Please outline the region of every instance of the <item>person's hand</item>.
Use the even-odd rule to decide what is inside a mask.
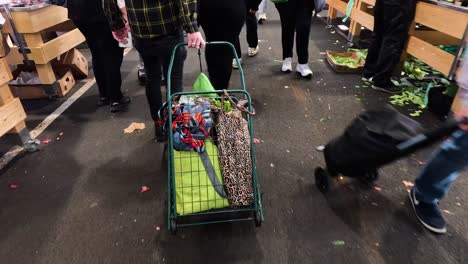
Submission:
[[[468,118],[468,105],[466,105],[461,107],[460,111],[455,112],[454,114],[455,118],[459,119]],[[463,125],[459,126],[465,131],[468,131],[468,124],[467,125]]]
[[[123,23],[124,21],[125,26],[128,30],[129,32],[130,30],[130,28],[128,18],[127,11],[125,7],[123,8],[121,8],[122,17]]]
[[[202,36],[200,32],[196,32],[194,33],[189,33],[187,34],[188,40],[188,47],[190,48],[194,48],[198,49],[206,47],[205,46],[205,41]]]
[[[112,32],[114,39],[121,43],[125,45],[128,44],[128,37],[129,31],[127,27],[125,27],[123,28]]]
[[[249,12],[251,14],[256,14],[257,10],[250,9]]]

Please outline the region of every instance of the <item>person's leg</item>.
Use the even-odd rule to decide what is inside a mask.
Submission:
[[[258,45],[258,35],[257,20],[255,14],[250,13],[247,9],[246,21],[247,41],[249,47],[252,48],[256,48]]]
[[[400,60],[404,45],[408,37],[408,30],[412,19],[415,13],[411,13],[413,9],[412,5],[412,1],[396,0],[394,1],[389,1],[384,4],[385,11],[384,15],[385,25],[385,29],[381,49],[378,60],[375,74],[373,80],[375,86],[384,88],[392,86],[391,77],[395,68],[398,64]]]
[[[229,82],[232,71],[232,60],[233,56],[231,48],[226,46],[220,45],[208,45],[205,50],[205,55],[209,74],[210,80],[215,89],[219,90],[222,89],[229,89]],[[212,28],[204,26],[204,29],[207,41],[225,40],[222,33],[216,30],[210,31]],[[238,36],[234,36],[234,39],[230,41],[235,43]]]
[[[113,37],[106,40],[106,46],[108,51],[107,53],[107,61],[106,59],[108,69],[106,72],[108,86],[107,87],[107,93],[112,103],[118,102],[122,99],[123,95],[121,91],[122,80],[121,75],[121,67],[123,60],[123,55],[124,49],[120,47]]]
[[[158,121],[158,111],[162,105],[161,84],[162,66],[162,62],[161,58],[156,55],[159,48],[159,46],[155,45],[155,41],[148,39],[138,39],[136,42],[136,47],[140,53],[143,60],[145,66],[146,76],[146,95],[150,110],[151,116],[154,121]]]
[[[238,36],[232,44],[233,44],[236,50],[237,55],[240,60],[242,57],[242,50],[240,42],[240,37]]]
[[[297,6],[296,15],[295,27],[296,31],[296,47],[298,58],[298,64],[307,64],[309,57],[308,51],[309,47],[309,41],[313,8],[313,4],[303,5],[301,4]]]
[[[235,44],[238,38],[245,21],[245,11],[246,9],[244,1],[229,1],[225,2],[217,0],[200,1],[200,24],[204,31],[207,41],[226,41]],[[209,75],[212,83],[216,89],[225,89],[229,88],[229,82],[232,71],[232,65],[233,53],[230,47],[223,45],[208,45],[205,52]]]
[[[415,181],[415,188],[417,197],[422,201],[426,203],[436,203],[445,196],[450,186],[457,178],[460,172],[468,167],[468,132],[457,131],[452,138],[445,142],[433,156],[432,158]]]
[[[457,131],[452,136],[452,138],[445,142],[434,154],[432,158],[417,178],[414,186],[410,193],[410,198],[415,213],[418,219],[425,227],[434,232],[439,233],[446,233],[446,224],[438,205],[438,201],[444,197],[448,191],[449,187],[455,182],[460,172],[468,168],[468,132],[464,131]]]
[[[91,52],[92,58],[92,64],[94,76],[99,90],[99,94],[100,98],[107,100],[108,96],[106,90],[107,85],[105,76],[106,64],[104,55],[105,51],[101,50],[102,45],[98,44],[100,37],[98,28],[93,25],[76,23],[76,25],[85,37],[86,41]],[[99,100],[97,105],[103,105],[104,103]]]
[[[283,59],[289,58],[293,58],[293,49],[294,41],[295,25],[294,21],[295,14],[293,9],[295,2],[291,1],[291,2],[276,4],[275,5],[279,13],[281,22],[282,50],[283,48]]]
[[[367,79],[373,77],[376,73],[377,64],[381,50],[383,35],[385,30],[384,23],[384,13],[385,11],[383,1],[385,0],[377,0],[374,11],[374,27],[371,46],[369,47],[363,73],[363,77]]]
[[[171,94],[183,91],[183,79],[184,63],[187,56],[187,51],[185,47],[179,47],[175,55],[174,61],[171,74]],[[162,64],[164,73],[163,75],[166,80],[170,79],[167,77],[171,56],[173,50],[176,45],[183,42],[184,40],[183,32],[181,30],[177,35],[166,38],[162,44],[161,42],[161,49],[158,50],[162,59]]]

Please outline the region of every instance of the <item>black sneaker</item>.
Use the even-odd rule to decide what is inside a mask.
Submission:
[[[413,207],[416,216],[421,223],[425,227],[431,231],[439,234],[443,234],[447,232],[446,222],[442,215],[440,210],[437,204],[431,204],[422,202],[417,199],[415,191],[413,186],[409,194],[409,197]]]
[[[105,97],[99,97],[97,102],[97,106],[99,107],[109,105],[110,103],[110,102],[109,98]]]
[[[167,136],[163,131],[163,121],[160,119],[155,122],[155,137],[156,141],[161,142],[165,142],[167,140]]]
[[[402,90],[400,87],[393,86],[395,85],[390,85],[385,87],[381,87],[373,84],[372,87],[372,89],[379,91],[380,91],[392,94],[397,94],[403,91]]]
[[[130,97],[126,96],[124,96],[117,102],[113,102],[110,107],[110,111],[113,113],[119,112],[124,110],[126,109],[128,105],[131,101]]]

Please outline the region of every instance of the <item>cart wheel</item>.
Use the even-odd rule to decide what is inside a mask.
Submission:
[[[317,167],[315,171],[315,180],[317,188],[323,193],[325,193],[329,190],[330,186],[330,177],[327,171],[324,169],[320,167]]]
[[[172,235],[176,235],[177,233],[177,224],[175,219],[171,219],[170,222],[170,231]]]
[[[258,211],[255,211],[254,216],[254,220],[256,228],[257,227],[261,227],[262,223],[262,218],[260,210],[256,210]]]
[[[24,149],[28,152],[34,152],[39,150],[39,147],[40,141],[36,139],[37,140],[30,139],[28,142],[23,145]]]
[[[52,101],[56,101],[58,97],[56,96],[58,95],[53,94],[49,94],[48,96],[48,100]]]
[[[377,170],[373,170],[375,171],[370,171],[364,174],[364,176],[360,179],[365,183],[369,184],[373,183],[379,179],[379,174]]]

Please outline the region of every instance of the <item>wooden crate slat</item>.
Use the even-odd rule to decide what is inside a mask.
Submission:
[[[42,47],[44,54],[44,60],[37,62],[43,64],[49,62],[53,59],[72,49],[85,41],[83,34],[77,29],[75,29],[69,32],[68,32],[63,35],[48,42],[43,45]]]
[[[8,62],[5,58],[1,58],[0,61],[0,86],[8,82],[13,79],[13,77],[10,70]]]
[[[414,30],[412,34],[412,35],[433,45],[454,45],[458,46],[460,44],[460,40],[458,39],[438,31],[430,30]]]
[[[462,39],[468,22],[468,14],[458,11],[453,10],[432,4],[421,2],[419,2],[416,9],[415,22],[419,23],[431,28],[442,32],[458,39]]]
[[[365,27],[370,30],[373,30],[374,26],[374,17],[371,15],[361,10],[355,9],[354,9],[352,13],[351,18],[352,19],[358,23],[358,27],[360,23],[360,25]]]
[[[375,6],[376,0],[359,0],[362,2],[372,6]]]
[[[2,106],[11,101],[15,98],[14,97],[8,84],[7,83],[0,86],[0,106]]]
[[[452,65],[456,57],[428,43],[413,36],[410,36],[408,43],[407,52],[412,55],[424,62],[430,66],[444,74],[445,76],[449,75]]]
[[[77,28],[67,33],[37,47],[27,47],[32,52],[28,54],[28,59],[33,61],[37,64],[46,64],[55,58],[59,56],[82,43],[85,39],[81,32]],[[12,47],[10,53],[8,57],[8,62],[11,64],[23,64],[23,58],[20,52],[18,47]]]
[[[348,3],[338,0],[327,0],[327,2],[329,5],[331,7],[337,10],[341,13],[346,14],[347,4]]]
[[[16,21],[15,25],[19,33],[36,33],[66,21],[68,20],[68,12],[66,8],[58,6],[52,5],[32,11],[27,11],[11,12],[12,17],[14,21]],[[12,33],[11,24],[7,21],[4,26],[3,31],[8,33]],[[2,13],[5,18],[6,14]]]
[[[23,121],[25,120],[26,114],[19,99],[15,98],[10,102],[1,107],[0,108],[0,136],[5,134],[14,128]]]

